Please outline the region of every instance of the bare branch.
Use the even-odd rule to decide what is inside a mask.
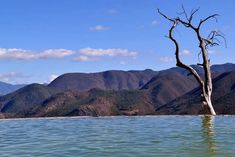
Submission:
[[[187,23],[191,24],[194,14],[199,11],[199,8],[195,9],[192,9],[189,17],[183,5],[182,6],[182,11],[183,9],[182,13],[177,13],[180,15],[184,15],[187,21],[186,23]]]
[[[189,21],[190,24],[192,20],[195,13],[197,13],[199,11],[199,7],[198,9],[192,10],[191,13],[190,17],[188,21]]]
[[[198,28],[199,30],[202,24],[210,19],[215,19],[217,23],[217,16],[219,16],[219,14],[214,14],[212,15],[211,15],[207,17],[204,19],[200,20],[200,22],[198,26]]]
[[[218,31],[217,37],[219,37],[223,39],[224,41],[225,47],[227,47],[227,43],[224,33],[220,31]]]
[[[225,44],[226,47],[226,40],[222,32],[217,30],[212,30],[214,31],[211,31],[207,37],[207,39],[205,39],[203,38],[204,41],[207,49],[208,46],[212,47],[215,46],[219,46],[220,44],[220,40],[217,38],[221,38],[224,40]]]
[[[182,11],[181,15],[184,14],[185,18],[189,21],[188,15],[187,14],[183,5],[182,6],[183,13]]]
[[[161,12],[160,9],[157,9],[159,14],[168,20],[172,22],[175,22],[175,20],[170,18]]]

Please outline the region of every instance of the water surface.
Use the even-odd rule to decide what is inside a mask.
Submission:
[[[99,117],[95,118],[91,117],[75,118],[60,118],[38,119],[2,120],[0,120],[0,157],[12,157],[16,156],[29,157],[33,156],[52,157],[71,157],[75,156],[82,157],[134,157],[179,156],[193,156],[197,157],[208,156],[234,156],[235,152],[235,116],[217,116],[213,118],[209,117],[193,116],[149,116],[145,117]]]

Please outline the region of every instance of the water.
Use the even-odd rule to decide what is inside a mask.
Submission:
[[[212,118],[208,117],[192,116],[151,116],[149,117],[102,117],[94,118],[90,117],[78,118],[62,118],[40,119],[1,120],[0,121],[0,156],[3,157],[40,157],[106,157],[139,157],[174,156],[178,157],[187,156],[203,157],[210,156],[224,156],[229,157],[235,155],[235,116],[219,116]]]

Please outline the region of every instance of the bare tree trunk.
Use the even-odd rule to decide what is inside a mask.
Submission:
[[[211,98],[212,94],[212,80],[210,64],[210,60],[208,58],[208,53],[206,49],[206,45],[203,39],[200,35],[199,32],[199,28],[197,32],[198,39],[200,42],[200,46],[199,46],[201,49],[203,61],[203,64],[202,64],[204,71],[204,78],[205,78],[204,82],[203,91],[202,93],[204,98],[203,104],[204,112],[205,110],[204,114],[207,114],[216,115],[215,111],[213,107]],[[205,107],[208,108],[209,108],[209,113],[207,113]]]

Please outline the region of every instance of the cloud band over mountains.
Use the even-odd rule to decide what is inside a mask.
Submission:
[[[29,50],[22,49],[16,48],[0,48],[0,60],[27,60],[48,59],[62,59],[66,57],[72,57],[74,61],[80,61],[78,62],[85,61],[90,61],[97,60],[97,58],[104,57],[104,56],[113,57],[119,56],[120,57],[132,57],[132,58],[136,57],[138,53],[133,51],[129,51],[128,49],[119,49],[121,48],[113,49],[104,49],[84,48],[77,51],[65,49],[49,49],[37,52]]]
[[[39,52],[35,52],[28,50],[13,48],[5,49],[7,48],[0,48],[0,59],[5,60],[3,59],[10,60],[27,60],[44,59],[56,59],[63,58],[67,56],[73,55],[75,52],[71,50],[63,49],[49,49]]]

